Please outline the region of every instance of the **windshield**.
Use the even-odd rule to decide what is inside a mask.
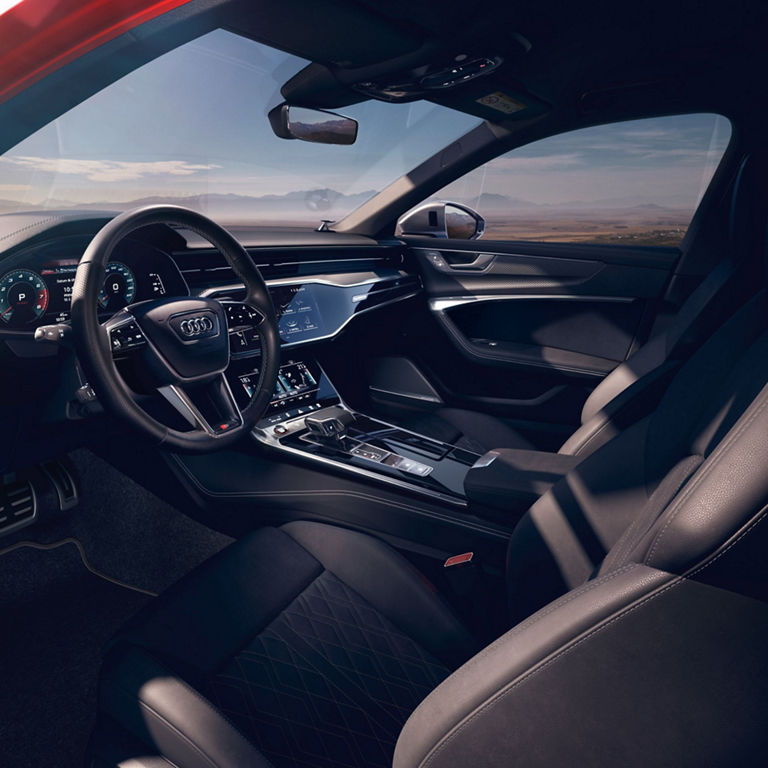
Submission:
[[[222,222],[232,224],[254,223],[281,226],[315,226],[323,219],[338,220],[425,159],[479,123],[477,118],[425,102],[398,105],[370,101],[340,110],[360,122],[358,140],[353,146],[324,145],[276,138],[266,117],[270,109],[282,101],[279,87],[309,62],[219,29],[158,58],[112,84],[24,140],[0,158],[0,212],[36,209],[127,209],[150,202],[173,203],[195,208]]]

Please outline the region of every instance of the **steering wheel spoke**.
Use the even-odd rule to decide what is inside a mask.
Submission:
[[[219,374],[216,378],[206,384],[194,385],[171,384],[158,388],[157,392],[181,415],[190,426],[212,437],[216,437],[233,432],[242,428],[244,424],[243,416],[224,374]]]

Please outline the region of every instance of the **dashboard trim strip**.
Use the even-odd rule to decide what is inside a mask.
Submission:
[[[620,297],[565,294],[505,294],[499,295],[453,296],[430,299],[429,304],[431,309],[435,312],[442,312],[455,307],[471,303],[492,301],[553,300],[610,303],[630,303],[638,299],[631,297]]]
[[[363,314],[419,295],[421,291],[420,284],[416,289],[401,296],[378,303],[374,306],[362,309],[352,314],[339,326],[331,333],[310,339],[293,342],[281,342],[281,349],[294,348],[303,345],[332,340],[338,336],[352,320]],[[355,283],[348,284],[333,282],[324,278],[291,278],[284,280],[271,280],[265,281],[268,288],[294,285],[299,284],[321,284],[341,288],[350,288],[392,281],[392,277],[375,278]],[[235,290],[243,290],[245,286],[241,282],[222,286],[211,287],[197,294],[199,296],[205,298],[216,298],[216,294],[225,293]],[[393,286],[394,289],[401,286]]]

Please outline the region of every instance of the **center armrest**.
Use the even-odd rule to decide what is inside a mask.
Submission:
[[[507,512],[524,512],[542,495],[572,470],[580,461],[582,457],[539,451],[511,449],[494,449],[483,455],[469,470],[464,483],[466,495],[471,505],[480,505]]]

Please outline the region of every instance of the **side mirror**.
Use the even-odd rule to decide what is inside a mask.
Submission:
[[[462,239],[477,239],[482,236],[485,226],[485,221],[477,212],[466,206],[451,202],[432,202],[423,204],[407,213],[400,218],[397,225],[396,234],[428,236],[439,238]]]
[[[287,104],[282,104],[271,110],[268,115],[271,127],[277,137],[287,139],[297,139],[311,142],[328,144],[349,145],[354,143],[357,136],[358,124],[356,120],[327,111],[294,106]]]

